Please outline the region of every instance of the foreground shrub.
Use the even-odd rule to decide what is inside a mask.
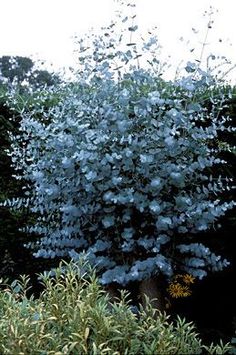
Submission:
[[[7,354],[108,354],[148,354],[199,354],[203,351],[212,351],[209,353],[224,354],[229,348],[228,344],[208,347],[203,346],[192,324],[178,318],[176,322],[170,322],[166,314],[160,314],[155,318],[155,312],[149,305],[144,311],[141,307],[139,314],[134,314],[126,300],[128,295],[122,294],[121,299],[118,303],[111,304],[98,282],[93,272],[84,270],[77,264],[65,263],[53,271],[53,276],[46,273],[40,277],[45,289],[38,299],[26,298],[29,287],[29,278],[23,277],[9,287],[0,292],[0,354]]]

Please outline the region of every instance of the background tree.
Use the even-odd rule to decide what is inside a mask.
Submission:
[[[7,83],[11,86],[14,83],[19,86],[23,84],[25,86],[30,85],[33,89],[33,87],[37,88],[38,87],[46,86],[50,87],[50,86],[58,84],[61,80],[58,74],[48,72],[47,70],[37,69],[35,64],[31,59],[27,57],[15,56],[4,56],[0,58],[0,81],[2,84]]]
[[[5,79],[9,80],[10,83],[14,83],[13,82],[15,78],[18,82],[23,82],[24,80],[28,78],[28,76],[32,70],[34,65],[33,61],[30,58],[18,56],[4,56],[0,58],[0,68],[1,80]]]

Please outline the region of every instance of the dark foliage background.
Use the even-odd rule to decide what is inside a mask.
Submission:
[[[196,284],[192,296],[187,299],[181,299],[174,301],[173,308],[175,312],[195,321],[203,337],[206,341],[212,341],[221,338],[226,341],[230,341],[231,337],[235,335],[236,325],[236,290],[234,285],[236,278],[236,239],[235,237],[236,223],[235,207],[223,217],[220,222],[222,227],[218,230],[214,231],[209,231],[202,234],[202,240],[210,246],[214,247],[220,255],[224,255],[230,262],[230,266],[222,272],[213,274],[209,274],[207,278]],[[232,152],[223,152],[222,156],[228,163],[221,172],[222,176],[226,175],[233,177],[235,186],[236,172],[236,153],[232,149]],[[231,125],[236,127],[236,97],[228,102],[228,107],[222,113],[222,115],[229,115],[232,119]],[[236,133],[223,132],[221,135],[221,141],[230,144],[231,146],[235,145],[236,139]],[[236,199],[235,190],[223,194],[222,198],[231,199]]]
[[[27,86],[21,84],[23,81],[27,82],[33,90],[38,90],[42,87],[49,87],[52,85],[58,84],[61,80],[57,74],[51,73],[45,70],[37,70],[33,61],[29,58],[4,56],[0,58],[0,202],[10,199],[22,196],[22,182],[13,177],[14,171],[11,165],[11,159],[7,154],[6,150],[10,148],[10,140],[9,133],[17,134],[21,118],[18,112],[11,109],[8,104],[7,94],[14,82],[18,93],[20,100],[31,100]],[[24,244],[36,237],[31,236],[20,230],[34,218],[30,212],[26,210],[15,211],[7,207],[0,206],[0,277],[7,278],[11,281],[18,277],[21,274],[30,274],[36,282],[36,274],[50,268],[52,263],[40,259],[36,259],[32,256],[32,252],[25,248]],[[47,105],[50,106],[50,101]]]

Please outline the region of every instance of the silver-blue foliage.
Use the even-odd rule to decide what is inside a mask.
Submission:
[[[12,207],[28,202],[38,221],[27,229],[42,236],[39,241],[29,244],[35,251],[35,256],[49,258],[70,256],[77,259],[85,251],[90,262],[96,265],[101,274],[101,280],[104,284],[115,282],[126,284],[132,281],[144,279],[161,272],[169,278],[179,265],[192,274],[201,278],[210,270],[220,270],[227,265],[227,261],[222,260],[201,244],[197,243],[197,233],[217,225],[217,221],[235,202],[221,202],[218,196],[230,184],[230,180],[211,176],[210,169],[216,164],[226,163],[218,155],[218,149],[215,143],[220,129],[224,130],[225,118],[218,115],[225,96],[219,86],[215,100],[214,110],[207,110],[201,97],[208,91],[209,97],[217,85],[213,76],[200,70],[198,66],[188,62],[185,75],[174,82],[165,82],[161,77],[161,66],[156,57],[158,50],[158,40],[153,36],[142,42],[136,40],[135,35],[138,28],[127,18],[120,21],[128,29],[115,31],[115,24],[103,29],[101,35],[92,35],[89,45],[88,38],[79,40],[79,61],[78,82],[68,86],[67,91],[60,102],[46,114],[51,119],[44,123],[37,119],[35,111],[24,113],[19,135],[13,138],[11,157],[16,169],[23,171],[23,178],[30,183],[25,187],[26,199],[12,201]],[[141,65],[149,62],[149,67]]]

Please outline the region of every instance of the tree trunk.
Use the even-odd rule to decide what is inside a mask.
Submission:
[[[110,303],[120,302],[119,301],[120,295],[117,285],[111,284],[107,285],[104,288],[107,293],[108,294]]]
[[[149,279],[141,281],[139,285],[139,292],[141,300],[141,303],[145,309],[147,305],[146,298],[147,297],[149,301],[153,308],[161,312],[165,310],[165,304],[163,296],[160,287],[158,287],[159,283],[157,278],[154,277]]]
[[[138,292],[139,303],[141,303],[144,309],[147,308],[147,298],[153,309],[157,310],[156,315],[157,317],[159,312],[165,311],[165,299],[162,292],[162,283],[157,277],[153,277],[147,280],[143,280],[139,283],[137,292]],[[109,284],[104,287],[104,289],[107,293],[109,297],[109,301],[110,305],[119,302],[120,298],[120,290],[117,284]],[[131,294],[131,300],[132,298],[132,292]]]

